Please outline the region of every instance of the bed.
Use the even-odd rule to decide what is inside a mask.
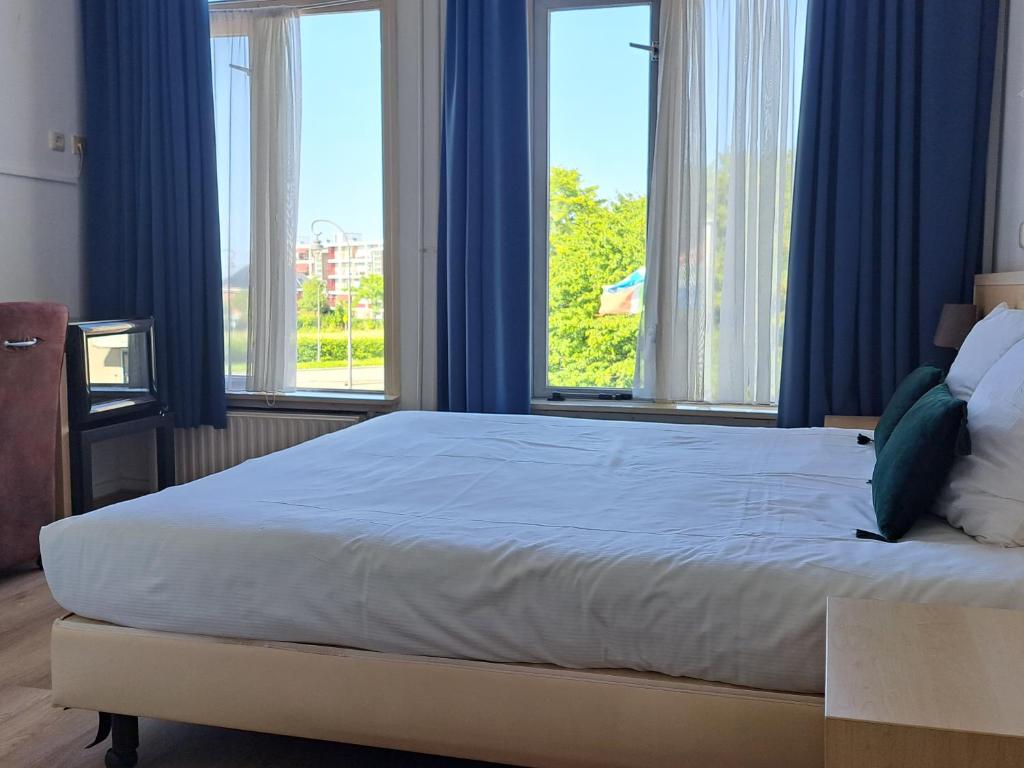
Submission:
[[[1024,608],[1024,561],[1019,551],[981,545],[938,519],[922,521],[900,546],[856,538],[853,530],[873,525],[869,480],[874,456],[849,429],[773,430],[546,418],[402,412],[379,418],[199,481],[49,526],[42,533],[43,560],[54,597],[73,614],[56,622],[53,633],[53,703],[117,714],[112,765],[134,760],[132,718],[137,715],[530,765],[671,765],[816,766],[822,764],[825,602],[827,595]]]

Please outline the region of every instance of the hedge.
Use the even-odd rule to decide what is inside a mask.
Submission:
[[[383,336],[360,337],[356,336],[352,342],[352,352],[354,360],[373,358],[382,358],[384,354],[384,341]],[[321,360],[336,360],[340,362],[347,362],[347,339],[327,338],[321,341]],[[317,345],[315,339],[299,338],[297,345],[297,359],[299,363],[311,362],[317,360]]]

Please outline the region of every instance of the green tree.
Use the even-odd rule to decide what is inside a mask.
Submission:
[[[578,170],[552,167],[549,197],[549,229],[548,382],[555,387],[628,387],[632,386],[639,315],[598,315],[603,287],[620,281],[644,264],[646,249],[646,198],[621,195],[610,201],[598,198],[596,186],[586,186]],[[709,184],[708,213],[713,220],[707,232],[711,297],[707,327],[710,338],[708,364],[713,386],[718,374],[719,324],[723,295],[730,199],[736,193],[731,154],[723,153],[710,162],[707,169]],[[781,338],[784,318],[792,205],[793,150],[789,150],[778,161],[784,191],[777,215],[781,216],[778,248],[780,256],[777,272],[778,309],[771,330]]]
[[[326,282],[319,277],[310,277],[303,282],[297,308],[300,313],[307,313],[312,315],[315,323],[315,316],[318,311],[322,314],[326,314],[331,311],[327,298]]]
[[[639,315],[598,315],[603,288],[621,280],[644,264],[646,229],[646,198],[620,195],[610,202],[597,197],[597,187],[583,185],[580,171],[553,167],[550,181],[549,278],[549,361],[548,380],[553,387],[628,387],[632,385]]]
[[[303,282],[300,296],[297,303],[297,328],[302,329],[311,329],[317,327],[317,311],[319,306],[320,318],[320,328],[325,329],[336,329],[345,326],[346,318],[345,307],[340,304],[332,309],[329,303],[325,280],[312,276]]]
[[[328,316],[330,327],[339,328],[343,328],[347,326],[347,309],[342,303],[338,303]]]
[[[376,320],[381,317],[383,312],[384,286],[383,275],[369,274],[360,278],[359,285],[355,296],[360,300],[366,300],[369,304],[372,311],[372,318]]]

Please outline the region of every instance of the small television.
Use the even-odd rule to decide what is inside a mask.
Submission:
[[[153,318],[144,319],[79,322],[69,324],[66,346],[67,360],[69,416],[72,424],[81,426],[157,413],[161,407],[156,384],[154,352]]]

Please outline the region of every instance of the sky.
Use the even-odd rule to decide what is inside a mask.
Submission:
[[[650,91],[649,87],[650,57],[648,52],[629,47],[630,42],[650,44],[650,6],[625,6],[620,7],[552,12],[550,19],[549,68],[549,162],[553,165],[580,170],[585,184],[598,186],[601,198],[613,198],[616,193],[646,195]]]
[[[383,182],[380,15],[378,11],[304,15],[300,21],[302,56],[302,130],[300,188],[297,237],[300,241],[312,239],[311,224],[317,218],[331,219],[351,235],[358,234],[362,240],[380,240],[383,234]],[[336,228],[325,224],[316,226],[325,239],[336,235]]]

